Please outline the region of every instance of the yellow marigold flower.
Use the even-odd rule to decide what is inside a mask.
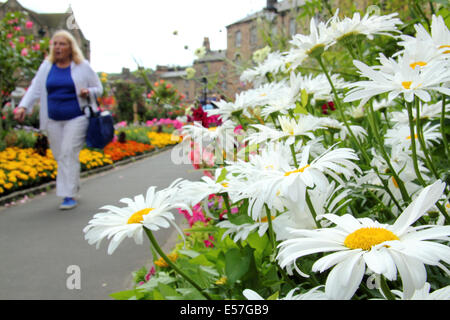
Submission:
[[[161,257],[156,261],[154,262],[155,264],[156,265],[162,268],[165,268],[169,266],[165,260]],[[175,262],[178,258],[178,254],[177,252],[173,252],[173,253],[167,255],[168,258],[173,262]]]

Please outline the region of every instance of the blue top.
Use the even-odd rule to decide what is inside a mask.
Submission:
[[[47,78],[46,85],[48,96],[48,115],[50,119],[57,120],[69,120],[84,114],[83,113],[80,108],[74,83],[71,74],[71,70],[70,66],[66,68],[60,68],[53,64]]]

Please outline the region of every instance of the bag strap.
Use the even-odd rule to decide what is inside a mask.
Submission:
[[[89,116],[87,117],[91,118],[96,116],[92,108],[91,103],[90,95],[89,95],[84,99],[87,101],[87,105],[85,105],[82,109],[83,113],[87,114],[86,113],[85,109],[89,109]]]

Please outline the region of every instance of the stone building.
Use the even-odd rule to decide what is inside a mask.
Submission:
[[[51,37],[55,31],[62,29],[68,30],[76,39],[86,59],[90,60],[90,41],[86,39],[80,28],[77,25],[72,8],[70,6],[65,13],[38,13],[23,6],[22,6],[18,0],[7,0],[6,2],[0,3],[0,20],[5,16],[7,12],[12,12],[21,11],[28,15],[29,20],[33,22],[33,26],[31,31],[26,30],[23,32],[31,32],[38,39],[45,37],[51,38]]]

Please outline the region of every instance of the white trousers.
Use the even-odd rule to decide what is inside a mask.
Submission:
[[[57,170],[56,185],[56,195],[60,197],[75,197],[78,191],[80,182],[80,167],[79,154],[85,143],[86,134],[88,125],[88,119],[83,115],[73,119],[64,121],[57,121],[49,119],[47,129],[50,147],[58,166]]]

